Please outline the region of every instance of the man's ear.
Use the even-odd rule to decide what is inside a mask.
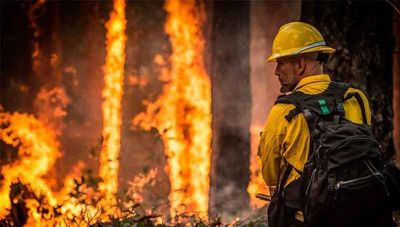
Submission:
[[[296,70],[298,75],[303,76],[305,72],[306,68],[306,60],[303,58],[299,58],[297,59]]]

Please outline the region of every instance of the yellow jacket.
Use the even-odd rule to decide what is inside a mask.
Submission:
[[[266,123],[260,137],[258,153],[261,159],[262,169],[262,174],[265,181],[268,186],[276,186],[278,182],[278,175],[283,174],[288,162],[297,170],[303,172],[303,167],[308,158],[310,135],[306,120],[302,114],[297,114],[289,123],[285,118],[289,111],[295,108],[293,104],[282,104],[280,103],[273,106],[270,112]],[[329,75],[323,74],[303,78],[295,87],[294,91],[300,91],[306,94],[317,94],[321,93],[328,88],[330,81]],[[356,99],[354,97],[344,102],[345,115],[346,119],[356,123],[362,123],[363,121],[361,109]],[[359,89],[349,88],[345,95],[352,92],[356,92],[360,94],[363,100],[365,108],[368,124],[371,122],[371,113],[367,98]],[[286,183],[286,185],[299,177],[298,171],[292,171]]]

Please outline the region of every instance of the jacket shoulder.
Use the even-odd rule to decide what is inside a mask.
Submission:
[[[361,90],[357,88],[351,87],[349,87],[346,92],[345,95],[347,95],[351,93],[358,93],[364,100],[364,98],[367,99],[367,97],[365,93]]]

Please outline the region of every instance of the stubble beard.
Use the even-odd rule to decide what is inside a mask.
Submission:
[[[281,82],[281,86],[280,91],[282,93],[287,93],[293,91],[296,85],[297,84],[287,84],[289,83],[282,84]]]
[[[290,91],[290,88],[289,90],[288,85],[281,85],[280,92],[282,93],[286,93]]]
[[[280,86],[281,84],[280,92],[283,93],[287,93],[293,91],[297,84],[296,79],[296,73],[293,71],[295,70],[286,70],[282,72],[281,73],[279,76]]]

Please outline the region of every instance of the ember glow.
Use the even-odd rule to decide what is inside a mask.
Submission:
[[[171,186],[170,196],[170,214],[199,211],[204,216],[208,209],[209,178],[211,153],[210,145],[211,141],[211,87],[210,80],[206,72],[204,62],[204,39],[201,29],[204,19],[204,11],[203,6],[195,1],[188,1],[168,0],[165,5],[168,16],[164,31],[169,35],[173,50],[170,60],[172,69],[159,77],[164,81],[168,81],[161,95],[155,103],[147,103],[147,111],[136,116],[133,121],[133,125],[141,125],[144,129],[157,128],[162,137],[165,147],[165,152],[168,158],[167,169]],[[164,61],[160,56],[156,56],[155,62],[160,64]]]
[[[125,44],[126,40],[125,29],[126,25],[125,10],[125,4],[124,0],[114,0],[114,10],[110,13],[110,18],[106,25],[107,29],[107,41],[106,45],[107,51],[106,62],[104,67],[105,79],[105,86],[102,93],[104,100],[102,105],[103,119],[103,144],[100,159],[100,166],[99,175],[102,181],[99,186],[100,190],[104,195],[103,205],[111,214],[116,213],[114,209],[117,203],[116,199],[116,195],[118,187],[118,179],[121,132],[121,103],[123,92],[124,69],[125,59]]]

